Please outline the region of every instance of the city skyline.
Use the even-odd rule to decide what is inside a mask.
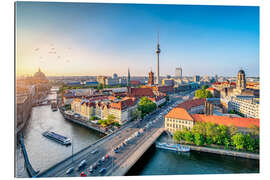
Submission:
[[[155,49],[157,41],[156,35],[159,30],[160,47],[163,51],[160,55],[160,76],[174,75],[175,68],[181,66],[183,70],[183,76],[206,75],[233,76],[241,67],[247,72],[247,76],[259,76],[259,7],[205,6],[170,5],[111,4],[81,3],[64,3],[16,2],[16,75],[33,74],[37,71],[38,67],[49,76],[93,76],[104,75],[111,76],[114,72],[121,76],[126,76],[128,67],[130,68],[131,76],[146,76],[152,68],[155,75],[156,59]]]

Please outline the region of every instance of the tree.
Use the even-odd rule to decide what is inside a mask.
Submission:
[[[205,90],[206,89],[210,86],[207,85],[203,85],[202,88],[203,89]]]
[[[195,96],[198,98],[209,98],[213,97],[210,91],[208,91],[205,89],[200,89],[195,91]]]
[[[229,147],[230,143],[229,138],[225,137],[227,138],[224,138],[223,144],[224,142],[225,149],[229,149]]]
[[[206,136],[206,139],[205,140],[207,145],[209,145],[213,144],[213,140],[211,136]]]
[[[218,124],[217,129],[219,135],[218,140],[218,144],[222,144],[226,145],[225,144],[224,140],[228,138],[229,132],[228,127],[224,125],[219,125]]]
[[[202,134],[196,133],[194,135],[194,143],[199,146],[203,145],[204,143],[204,138]]]
[[[193,127],[191,131],[192,131],[193,134],[197,133],[201,135],[205,135],[206,133],[205,125],[206,123],[197,122]]]
[[[237,133],[237,129],[236,126],[232,125],[230,125],[229,127],[228,125],[229,133],[229,134],[231,137]]]
[[[251,134],[251,135],[256,137],[259,136],[259,127],[255,125],[251,124],[253,125],[251,125],[248,127]]]
[[[181,141],[182,139],[182,132],[180,131],[175,131],[173,135],[173,139],[177,142]]]
[[[110,114],[109,114],[106,121],[107,125],[108,125],[112,124],[115,120],[116,119],[114,115]]]
[[[245,149],[249,150],[247,151],[252,151],[252,153],[255,149],[255,140],[248,134],[246,135],[245,136]]]
[[[236,133],[235,135],[231,137],[232,146],[233,144],[237,150],[242,150],[244,148],[245,142],[245,137],[244,135],[240,133]]]
[[[103,89],[103,84],[98,84],[97,89],[99,90]]]
[[[146,97],[142,97],[140,100],[138,108],[142,113],[143,116],[146,114],[151,112],[156,109],[157,105],[156,107],[156,104]]]
[[[183,139],[189,143],[191,143],[193,140],[193,136],[191,132],[187,130],[186,130],[184,131],[183,132]]]

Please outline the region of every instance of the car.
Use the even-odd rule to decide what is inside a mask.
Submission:
[[[101,166],[102,162],[100,159],[97,163],[98,166]]]
[[[92,173],[94,169],[92,165],[89,167],[89,172]]]
[[[79,165],[77,170],[79,171],[80,170],[86,165],[86,160],[82,160],[84,161],[81,161]]]
[[[103,174],[106,170],[106,168],[102,168],[99,172],[101,174]]]
[[[97,163],[95,163],[92,165],[93,171],[95,168],[96,170],[98,166]]]
[[[116,149],[114,149],[114,152],[116,153],[120,152]]]
[[[86,173],[85,172],[81,172],[80,176],[81,174],[81,177],[86,177]]]
[[[73,172],[74,170],[74,168],[72,167],[70,168],[66,171],[66,174],[69,174]]]
[[[104,155],[101,160],[102,160],[103,163],[105,160],[106,160]]]
[[[95,154],[99,152],[98,151],[97,148],[95,151],[94,149],[91,153],[91,154]]]

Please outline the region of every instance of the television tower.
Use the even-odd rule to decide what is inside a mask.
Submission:
[[[159,40],[159,31],[157,34],[157,46],[156,50],[157,56],[157,76],[156,83],[158,86],[160,81],[159,80],[159,55],[161,51],[160,49]]]

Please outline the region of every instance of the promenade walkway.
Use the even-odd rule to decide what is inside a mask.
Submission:
[[[19,136],[19,140],[23,153],[24,157],[27,170],[31,178],[32,177],[37,177],[37,176],[39,172],[40,171],[35,171],[32,166],[29,160],[28,156],[24,143],[23,138],[21,133]]]
[[[189,145],[190,149],[196,151],[206,152],[209,153],[213,153],[217,154],[226,155],[238,157],[253,159],[259,160],[259,154],[250,153],[246,152],[241,152],[228,150],[220,149],[209,148],[207,147],[197,146]]]

